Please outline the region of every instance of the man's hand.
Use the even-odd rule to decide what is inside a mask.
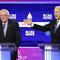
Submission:
[[[25,19],[23,20],[25,24],[30,25],[32,24],[32,20]]]

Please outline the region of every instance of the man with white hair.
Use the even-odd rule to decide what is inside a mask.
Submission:
[[[0,23],[0,43],[15,43],[16,46],[19,47],[20,41],[20,37],[19,26],[17,22],[11,19],[9,19],[9,11],[6,9],[1,9],[0,12],[0,20],[1,18]],[[17,51],[14,51],[12,54],[12,60],[16,60],[17,56]]]
[[[51,35],[52,38],[51,43],[58,44],[60,44],[60,6],[56,6],[54,10],[55,19],[54,20],[50,20],[52,21],[48,24],[44,26],[39,25],[35,24],[32,24],[32,20],[25,20],[24,22],[29,25],[31,25],[32,28],[37,30],[44,31],[50,31]]]

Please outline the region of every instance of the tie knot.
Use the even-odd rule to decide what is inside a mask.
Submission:
[[[4,22],[2,26],[3,26],[4,29],[5,27],[5,23]]]
[[[60,20],[57,20],[57,24],[59,22],[60,24]]]

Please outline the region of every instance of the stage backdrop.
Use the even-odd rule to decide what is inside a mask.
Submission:
[[[54,20],[54,7],[58,5],[60,5],[60,4],[45,4],[47,3],[43,4],[37,4],[39,3],[33,4],[34,3],[30,4],[23,4],[25,3],[21,4],[17,4],[19,3],[13,4],[5,4],[7,3],[3,4],[4,3],[0,4],[0,9],[8,9],[10,13],[10,18],[12,19],[16,19],[16,20],[19,24],[21,36],[21,45],[24,46],[24,45],[31,46],[31,45],[34,46],[38,44],[36,43],[50,43],[51,42],[51,38],[50,33],[49,31],[45,32],[43,32],[31,29],[29,26],[24,24],[23,21],[24,19],[31,18],[33,22],[38,24],[43,25],[48,24],[53,18]],[[29,18],[29,16],[30,16],[30,17]]]

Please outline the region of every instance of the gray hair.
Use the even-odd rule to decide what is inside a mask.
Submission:
[[[1,9],[0,12],[3,13],[1,12],[6,12],[6,13],[9,17],[9,11],[6,9]]]
[[[60,6],[56,6],[55,9],[59,9],[60,11]]]

